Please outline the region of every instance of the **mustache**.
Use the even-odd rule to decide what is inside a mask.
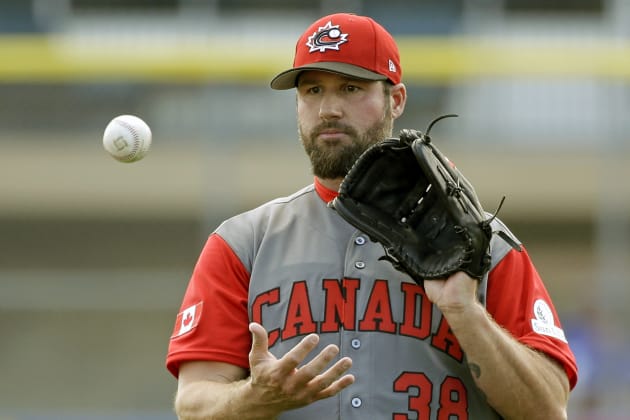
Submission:
[[[355,129],[349,125],[334,121],[329,122],[325,122],[320,124],[313,129],[312,134],[313,138],[319,135],[323,132],[327,130],[334,130],[350,135],[356,135],[357,133]]]

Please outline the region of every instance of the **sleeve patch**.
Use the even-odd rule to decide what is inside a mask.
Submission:
[[[203,302],[200,302],[185,309],[177,315],[174,332],[171,338],[176,338],[188,333],[194,329],[199,323],[201,317],[203,306]]]
[[[543,299],[539,299],[534,302],[533,311],[535,318],[531,320],[532,327],[533,331],[539,334],[549,336],[560,340],[566,343],[567,341],[563,330],[555,325],[553,312],[548,304]]]

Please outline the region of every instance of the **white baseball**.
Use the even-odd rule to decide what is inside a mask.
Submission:
[[[105,129],[103,136],[103,145],[106,151],[114,158],[119,161],[128,163],[137,161],[143,158],[149,151],[152,141],[152,134],[148,125],[141,118],[131,115],[120,115],[111,120]]]

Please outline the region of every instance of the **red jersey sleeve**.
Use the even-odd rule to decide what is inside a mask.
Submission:
[[[520,342],[530,347],[546,354],[559,362],[564,369],[568,377],[571,389],[575,386],[577,379],[577,367],[575,358],[567,342],[555,308],[545,287],[527,252],[524,248],[522,252],[511,250],[489,274],[486,306],[488,311],[499,325],[506,329]]]
[[[218,234],[212,234],[206,243],[195,266],[181,305],[169,344],[165,367],[177,378],[180,364],[185,361],[202,360],[225,362],[245,368],[249,368],[248,355],[251,345],[251,337],[248,329],[249,319],[247,304],[248,296],[249,274],[239,259],[226,242]]]

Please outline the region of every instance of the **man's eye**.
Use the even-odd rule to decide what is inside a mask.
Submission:
[[[351,92],[355,92],[357,91],[361,89],[357,86],[353,85],[347,85],[346,87],[346,91]]]

